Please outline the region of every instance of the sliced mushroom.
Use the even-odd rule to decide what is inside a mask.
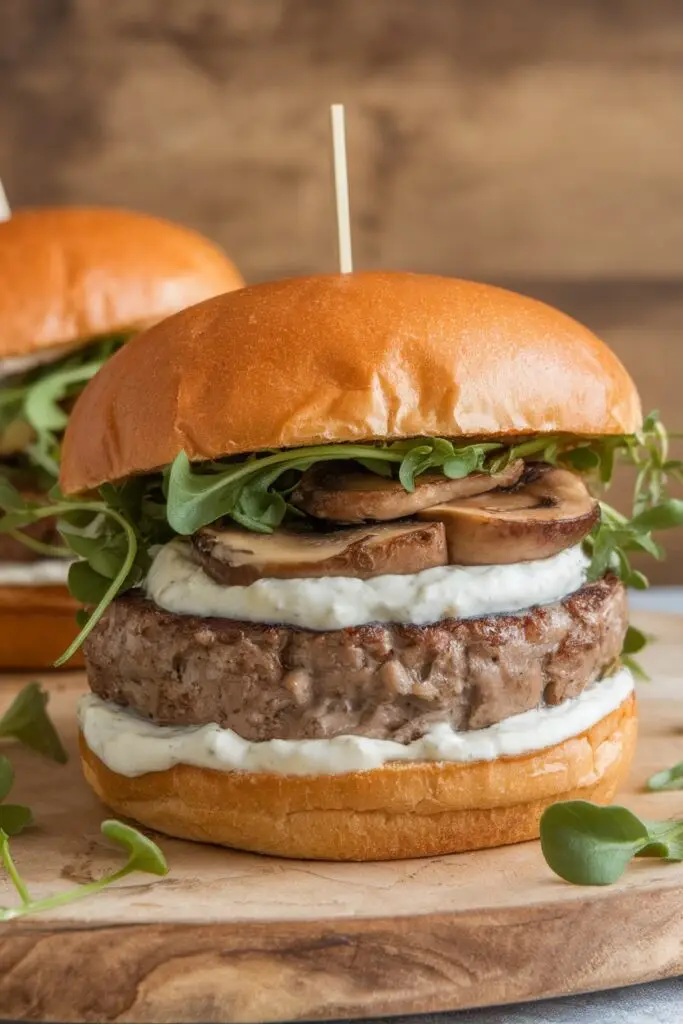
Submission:
[[[598,521],[600,508],[579,477],[568,471],[538,464],[527,467],[523,477],[515,487],[438,505],[418,513],[417,518],[444,523],[450,564],[471,565],[506,564],[546,558],[580,542]]]
[[[407,492],[398,480],[390,479],[350,467],[347,463],[331,463],[315,466],[305,472],[290,499],[292,503],[313,516],[341,523],[391,520],[413,515],[418,511],[440,503],[483,493],[498,487],[509,487],[520,478],[524,465],[522,460],[517,460],[496,476],[483,473],[474,473],[460,479],[449,479],[440,474],[426,473],[416,477],[414,493]]]
[[[365,578],[387,574],[408,574],[448,564],[444,526],[440,523],[406,523],[353,529],[321,534],[278,530],[271,534],[258,534],[235,528],[220,529],[204,528],[194,535],[192,541],[196,557],[210,577],[221,584],[234,585],[248,585],[261,578],[306,578],[330,576]]]

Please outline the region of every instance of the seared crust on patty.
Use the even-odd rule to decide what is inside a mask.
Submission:
[[[552,705],[576,696],[619,657],[627,625],[626,590],[616,577],[609,575],[585,586],[563,601],[520,614],[442,621],[428,626],[377,624],[324,632],[230,620],[179,615],[163,611],[137,592],[116,599],[88,638],[84,650],[91,690],[101,698],[121,704],[160,724],[188,725],[215,722],[249,740],[321,738],[350,734],[408,742],[424,734],[434,721],[449,721],[457,730],[480,729],[545,702]]]

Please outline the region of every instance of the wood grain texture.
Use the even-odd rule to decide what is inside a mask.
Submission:
[[[620,883],[605,889],[579,889],[556,880],[544,865],[537,844],[431,860],[359,865],[290,863],[161,839],[172,868],[168,878],[153,883],[140,876],[81,904],[0,927],[0,1006],[3,1017],[18,1020],[69,1021],[234,1022],[332,1019],[442,1010],[536,998],[648,980],[683,973],[683,866],[646,861],[635,863]],[[94,877],[114,861],[97,839],[103,812],[81,782],[75,762],[61,771],[17,752],[18,795],[33,803],[40,826],[14,842],[16,857],[36,896]],[[657,681],[641,690],[642,743],[623,802],[652,819],[683,813],[682,793],[643,794],[642,783],[654,770],[681,758],[683,619],[641,615],[638,624],[659,637],[646,660]],[[52,708],[72,750],[75,737],[72,707],[83,680],[77,675],[57,679]],[[0,683],[0,708],[11,698],[16,682]],[[0,902],[12,898],[3,881]]]
[[[118,0],[3,0],[0,39],[0,167],[11,200],[18,205],[52,200],[118,202],[187,221],[226,245],[250,280],[335,267],[336,251],[330,170],[328,103],[343,100],[347,113],[355,253],[359,267],[389,266],[489,277],[501,274],[558,276],[675,275],[683,273],[683,156],[678,98],[683,86],[683,7],[675,0],[575,0],[570,4],[549,4],[543,0],[328,0],[323,5],[304,0]]]
[[[320,5],[308,0],[53,0],[0,0],[0,171],[12,203],[75,202],[120,203],[184,221],[224,244],[250,281],[335,269],[336,249],[327,103],[346,102],[355,265],[433,271],[503,283],[556,304],[596,329],[624,360],[643,391],[645,408],[659,408],[673,429],[682,430],[680,386],[683,364],[683,151],[679,99],[683,86],[683,5],[677,0],[577,0],[564,4],[535,0],[330,0]],[[653,583],[683,582],[683,533],[671,537],[671,558],[648,571]],[[625,505],[627,483],[615,493]]]

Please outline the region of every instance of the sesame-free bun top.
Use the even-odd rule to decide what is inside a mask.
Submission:
[[[192,461],[267,449],[419,436],[510,435],[563,432],[594,435],[630,433],[641,425],[641,409],[635,386],[617,357],[592,333],[571,318],[539,302],[495,287],[450,278],[406,273],[372,272],[287,279],[258,285],[205,301],[158,324],[121,349],[86,387],[72,413],[63,446],[61,485],[68,495],[166,465],[184,450]]]
[[[239,272],[220,249],[196,232],[164,220],[134,212],[112,208],[47,207],[21,210],[0,225],[0,359],[45,353],[54,348],[56,358],[62,349],[114,332],[149,326],[185,307],[244,285]]]

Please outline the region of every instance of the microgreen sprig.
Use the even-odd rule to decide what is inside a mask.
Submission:
[[[13,787],[15,777],[13,768],[8,758],[0,754],[0,829],[8,835],[17,835],[33,822],[33,816],[31,811],[27,806],[12,804],[8,804],[4,802],[9,795]]]
[[[647,780],[646,789],[653,791],[678,790],[683,788],[683,762],[679,762],[670,768],[659,771],[655,773]]]
[[[683,861],[683,821],[644,822],[626,808],[615,805],[603,807],[584,801],[568,801],[553,804],[543,812],[540,824],[541,849],[546,862],[555,873],[568,882],[580,885],[607,885],[616,882],[634,857],[655,857],[673,861]]]
[[[73,594],[86,605],[95,608],[83,624],[79,636],[58,659],[55,665],[62,665],[73,655],[110,603],[124,587],[139,582],[143,570],[135,565],[139,552],[137,532],[131,523],[120,511],[103,501],[70,501],[53,495],[53,501],[47,505],[24,500],[8,481],[0,479],[0,508],[6,513],[0,520],[0,532],[16,532],[33,522],[48,517],[61,517],[60,530],[71,550],[86,560],[71,564],[69,575],[69,586]],[[109,544],[103,544],[104,536],[108,538]]]
[[[408,492],[415,488],[418,475],[435,471],[455,480],[474,472],[499,473],[516,459],[524,458],[568,467],[583,475],[592,489],[609,487],[616,460],[625,460],[637,468],[638,484],[631,519],[601,501],[601,521],[584,543],[591,557],[589,579],[599,578],[608,570],[617,573],[628,586],[647,587],[647,579],[630,565],[629,554],[635,550],[661,558],[662,549],[651,532],[683,524],[683,502],[666,496],[668,479],[683,480],[683,463],[669,459],[667,433],[653,412],[638,435],[596,438],[556,435],[518,439],[516,443],[472,441],[459,446],[445,438],[415,438],[390,443],[323,445],[192,465],[183,451],[164,472],[133,478],[120,485],[104,485],[98,499],[66,499],[55,489],[49,507],[24,501],[7,481],[0,480],[0,531],[19,535],[23,527],[47,515],[60,516],[60,531],[72,553],[80,559],[71,566],[68,583],[73,594],[90,612],[81,616],[82,631],[57,664],[62,664],[76,651],[116,595],[141,582],[149,569],[155,548],[178,535],[188,535],[227,516],[249,530],[270,533],[293,511],[287,499],[298,477],[314,464],[337,461],[355,462],[378,475],[395,477]]]
[[[9,707],[0,717],[0,740],[13,739],[35,752],[60,764],[66,764],[68,755],[54,726],[46,710],[49,698],[38,682],[33,681],[28,683],[17,695]]]
[[[25,451],[29,462],[54,478],[58,476],[60,439],[68,419],[64,404],[75,397],[108,359],[131,336],[131,332],[121,332],[96,339],[49,363],[41,365],[10,379],[0,392],[0,439],[13,423],[21,419],[30,426],[34,438]]]
[[[68,757],[57,732],[46,710],[48,695],[37,682],[29,682],[17,695],[11,704],[0,717],[0,741],[14,740],[35,752],[60,764],[66,763]],[[17,835],[33,822],[32,812],[26,806],[4,803],[14,784],[14,771],[8,758],[2,755],[0,759],[0,827],[9,835]]]
[[[164,855],[154,842],[132,827],[115,820],[107,820],[102,823],[101,831],[105,838],[124,849],[129,855],[123,867],[94,881],[42,899],[33,900],[26,884],[20,875],[10,851],[9,834],[0,826],[0,859],[20,898],[20,905],[13,907],[0,907],[0,921],[6,922],[27,915],[58,908],[94,894],[137,871],[164,877],[169,871]]]
[[[633,625],[629,625],[624,640],[620,657],[621,662],[623,666],[629,669],[634,676],[643,681],[648,681],[649,677],[646,672],[634,656],[645,648],[650,641],[649,637]]]

